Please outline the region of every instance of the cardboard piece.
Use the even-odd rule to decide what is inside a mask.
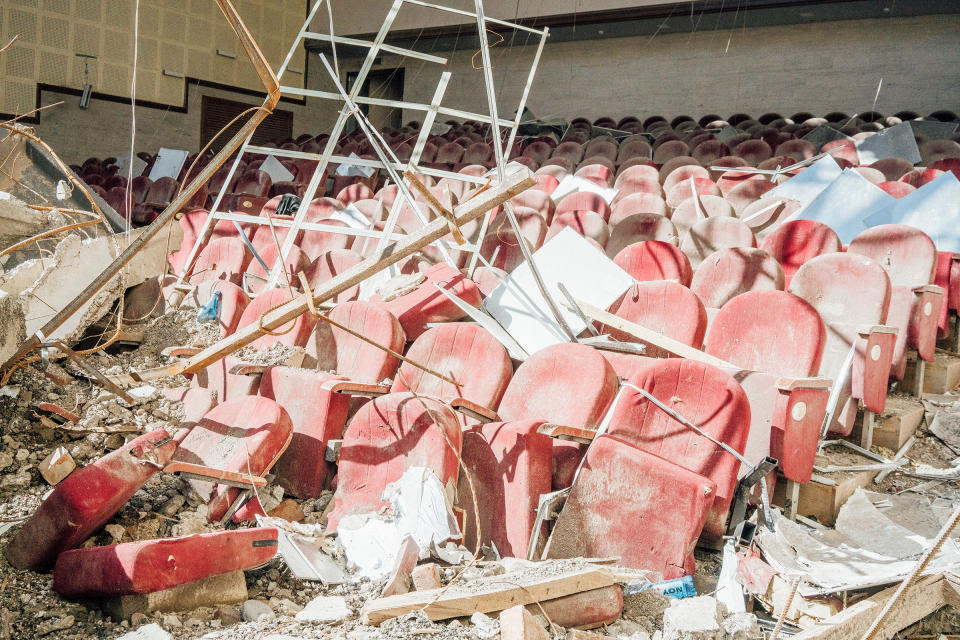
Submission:
[[[260,166],[260,170],[268,174],[273,183],[282,182],[289,182],[294,180],[295,176],[274,156],[268,156]]]
[[[860,164],[867,165],[879,160],[889,158],[899,158],[904,159],[913,164],[920,162],[921,158],[912,127],[909,123],[902,123],[893,127],[880,131],[873,135],[856,142],[856,146],[859,156]]]
[[[823,191],[805,208],[792,219],[815,220],[828,225],[836,232],[842,243],[846,244],[867,227],[864,221],[867,217],[883,211],[898,201],[852,169],[847,169]]]
[[[802,139],[807,141],[814,145],[817,151],[820,152],[822,146],[835,140],[845,139],[850,140],[853,139],[828,125],[822,124],[817,127],[802,137]]]
[[[773,189],[761,195],[761,199],[792,199],[800,202],[805,206],[812,202],[841,175],[842,169],[831,156],[826,156],[799,173]]]
[[[339,176],[354,177],[364,177],[369,178],[374,174],[375,170],[373,167],[359,166],[343,162],[337,168],[335,173]],[[353,152],[352,151],[349,157],[355,159],[360,159],[360,156]]]
[[[922,230],[930,236],[939,251],[960,253],[960,227],[957,223],[960,218],[960,182],[952,172],[946,172],[937,178],[899,200],[894,200],[889,206],[878,212],[865,218],[864,222],[867,227],[893,223],[905,224]]]
[[[557,203],[569,194],[580,192],[590,192],[599,194],[609,205],[618,194],[618,190],[613,188],[605,188],[598,185],[589,180],[571,175],[566,175],[551,195],[552,200]]]
[[[633,284],[633,278],[573,230],[566,228],[533,253],[533,259],[551,296],[557,301],[567,299],[557,286],[561,281],[574,298],[605,310]],[[484,302],[484,309],[530,354],[552,345],[569,341],[537,287],[528,264],[524,263],[513,270],[504,283],[497,287]],[[572,331],[577,335],[587,327],[582,318],[564,305],[559,305],[561,314]]]
[[[159,150],[148,177],[152,182],[164,177],[169,177],[177,179],[190,152],[183,150],[171,149],[161,147]]]

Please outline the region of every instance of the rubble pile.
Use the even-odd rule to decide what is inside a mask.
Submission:
[[[0,255],[0,363],[0,638],[259,639],[703,640],[941,638],[960,631],[960,276],[955,219],[960,219],[960,145],[945,145],[954,129],[887,119],[718,117],[526,124],[526,135],[505,153],[488,124],[473,121],[372,132],[361,110],[353,109],[359,129],[330,142],[344,162],[335,169],[248,158],[269,149],[316,155],[321,141],[311,136],[245,152],[227,173],[192,172],[184,152],[145,158],[140,173],[180,157],[166,176],[129,185],[137,230],[115,228],[129,191],[105,158],[72,168],[92,190],[90,209],[107,208],[99,227],[61,229],[67,206],[27,205],[21,182],[0,193],[0,216],[10,220],[10,246],[27,237],[28,253]],[[64,202],[78,182],[68,169],[66,182],[35,182]],[[16,157],[20,130],[0,142]],[[371,153],[382,160],[382,173],[359,160]],[[190,202],[171,205],[185,181]]]

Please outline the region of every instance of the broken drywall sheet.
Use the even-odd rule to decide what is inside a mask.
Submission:
[[[830,226],[838,235],[842,243],[847,244],[861,232],[867,228],[864,219],[891,206],[897,200],[852,169],[847,169],[806,207],[796,214],[793,219],[814,220]]]
[[[562,303],[565,299],[557,284],[562,282],[573,298],[603,309],[607,308],[633,284],[633,278],[571,228],[565,228],[533,254],[533,259],[549,293],[559,306],[559,311],[572,331],[577,335],[587,327],[580,317]],[[484,308],[520,345],[525,351],[532,354],[548,346],[569,341],[541,294],[527,263],[522,263],[484,300]]]
[[[166,177],[177,179],[190,152],[183,150],[171,149],[161,147],[158,152],[155,160],[148,177],[151,181],[155,181],[161,178]]]
[[[909,123],[902,123],[855,142],[861,165],[868,165],[881,159],[894,158],[904,159],[913,164],[920,162],[921,157],[912,128]]]
[[[756,537],[766,560],[780,573],[807,576],[813,587],[801,587],[801,595],[809,596],[884,585],[902,580],[916,565],[917,558],[933,541],[895,523],[888,509],[882,511],[872,504],[862,489],[858,490],[839,511],[836,530],[812,531],[781,516],[775,516],[775,532],[759,529]],[[957,570],[960,566],[960,549],[956,540],[948,539],[925,571],[925,575]]]
[[[272,183],[285,182],[293,181],[295,177],[275,156],[268,156],[260,166],[260,170],[266,173],[271,179]]]
[[[604,188],[589,180],[572,175],[566,175],[551,195],[552,200],[557,203],[568,195],[579,192],[589,192],[599,194],[609,205],[620,191],[613,188]]]
[[[886,208],[865,218],[864,223],[869,227],[893,223],[909,225],[918,228],[930,236],[939,251],[960,253],[960,227],[957,223],[960,218],[960,182],[952,172],[946,172],[930,182],[899,200],[895,200]]]
[[[761,195],[761,199],[790,199],[795,200],[806,206],[812,202],[841,175],[843,171],[834,159],[828,155],[808,167],[785,182]]]

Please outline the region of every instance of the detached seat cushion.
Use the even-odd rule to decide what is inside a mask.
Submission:
[[[54,590],[63,597],[74,599],[79,598],[112,597],[152,593],[213,576],[251,568],[266,562],[275,556],[278,548],[278,532],[275,528],[253,528],[194,535],[176,538],[151,540],[72,550],[59,554],[54,571]]]
[[[52,492],[8,544],[5,550],[7,559],[14,568],[38,571],[49,570],[60,553],[81,544],[107,522],[171,457],[177,445],[165,430],[157,430],[141,436],[96,461],[76,470],[54,488]]]
[[[550,558],[597,557],[619,557],[623,566],[656,571],[666,580],[694,574],[695,566],[693,551],[711,509],[718,488],[711,480],[610,435],[602,435],[593,442],[587,454],[586,461],[556,522],[546,554]]]

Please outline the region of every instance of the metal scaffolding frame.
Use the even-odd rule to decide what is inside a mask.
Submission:
[[[437,115],[490,123],[491,139],[497,162],[497,171],[502,179],[506,159],[514,142],[549,31],[484,17],[481,0],[476,0],[477,10],[472,12],[418,0],[394,0],[375,38],[369,41],[311,31],[310,26],[325,0],[316,0],[277,74],[281,95],[337,101],[341,108],[321,154],[251,145],[252,133],[248,136],[232,164],[222,187],[178,277],[178,288],[185,288],[200,252],[217,222],[221,220],[232,221],[240,234],[245,234],[239,223],[290,228],[267,278],[267,289],[276,287],[283,277],[285,261],[302,229],[378,239],[377,251],[388,243],[406,236],[394,230],[403,204],[408,203],[424,225],[428,219],[422,204],[413,202],[408,181],[400,176],[409,171],[440,178],[448,178],[474,185],[483,184],[487,180],[449,171],[418,166]],[[358,96],[378,55],[383,52],[444,66],[449,61],[443,57],[385,44],[385,40],[403,4],[423,7],[473,18],[477,21],[484,62],[484,75],[490,113],[477,113],[443,106],[442,101],[452,74],[448,71],[442,72],[430,104]],[[331,163],[385,170],[395,178],[399,193],[392,205],[382,231],[372,228],[360,229],[306,221],[309,205],[316,195]],[[220,210],[242,158],[247,154],[282,158],[317,160],[318,164],[303,194],[299,207],[291,220]],[[514,120],[497,117],[486,33],[488,23],[540,36]],[[352,88],[347,93],[324,58],[324,63],[339,93],[283,85],[283,77],[293,56],[306,39],[368,49]],[[410,158],[406,163],[400,162],[376,131],[371,133],[356,105],[373,105],[424,112],[424,119]],[[353,158],[335,154],[335,149],[351,117],[356,117],[379,159]],[[473,254],[469,269],[472,274],[490,216],[484,216],[477,243],[459,245],[447,239],[435,243],[442,256],[450,262],[448,249],[453,248]],[[506,206],[512,225],[517,227],[511,208]],[[506,146],[501,146],[503,129],[508,131]]]

